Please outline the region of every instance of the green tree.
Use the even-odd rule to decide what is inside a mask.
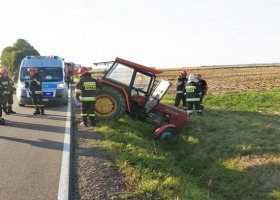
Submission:
[[[6,68],[12,73],[14,73],[18,71],[22,59],[27,55],[31,55],[35,56],[40,55],[38,51],[25,40],[23,39],[19,39],[12,45],[14,46],[10,46],[3,49],[1,56],[1,67]]]

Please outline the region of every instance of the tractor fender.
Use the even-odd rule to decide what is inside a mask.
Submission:
[[[127,110],[129,113],[131,108],[130,105],[130,103],[129,96],[125,89],[122,87],[118,85],[100,78],[96,80],[99,82],[100,82],[100,83],[105,85],[105,87],[111,87],[118,90],[123,95],[125,99]]]
[[[154,131],[154,135],[155,137],[159,137],[166,129],[170,128],[175,130],[176,129],[176,125],[174,124],[166,124],[164,125],[159,127]]]

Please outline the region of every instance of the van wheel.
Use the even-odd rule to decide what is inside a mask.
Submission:
[[[98,91],[98,94],[96,98],[95,109],[95,113],[97,118],[100,119],[113,120],[117,120],[125,115],[126,111],[126,103],[123,95],[117,90],[112,88],[106,87],[102,88],[104,89]]]
[[[18,103],[19,107],[25,107],[25,104]]]
[[[68,103],[68,99],[66,99],[63,101],[63,105],[67,105]]]

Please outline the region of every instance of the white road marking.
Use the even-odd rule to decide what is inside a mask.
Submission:
[[[69,186],[70,166],[70,146],[71,120],[71,105],[72,107],[71,100],[71,94],[69,89],[68,91],[68,99],[67,112],[65,129],[64,140],[63,151],[61,167],[60,176],[59,186],[58,193],[58,200],[68,200],[69,198]]]

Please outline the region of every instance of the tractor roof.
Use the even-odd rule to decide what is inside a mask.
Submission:
[[[115,61],[121,63],[135,68],[138,69],[149,72],[154,74],[158,74],[162,73],[162,71],[152,68],[141,65],[127,60],[120,58],[117,57]]]

